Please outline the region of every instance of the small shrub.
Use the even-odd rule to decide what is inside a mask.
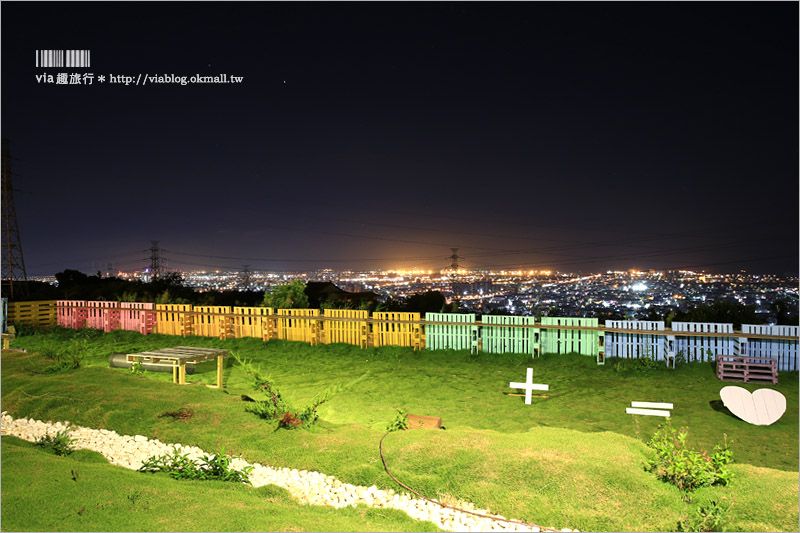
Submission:
[[[264,400],[258,400],[245,407],[246,412],[252,413],[265,420],[273,420],[278,418],[288,411],[287,410],[278,408],[272,402]]]
[[[211,480],[216,480],[232,482],[249,482],[248,477],[253,467],[246,467],[241,470],[234,469],[231,465],[231,458],[219,451],[211,455],[204,456],[196,463],[185,454],[181,454],[176,448],[171,455],[154,456],[144,461],[139,471],[148,473],[165,472],[174,479]]]
[[[74,451],[73,444],[73,440],[65,429],[53,435],[47,434],[39,439],[34,443],[38,446],[52,451],[55,455],[62,456],[70,455]]]
[[[149,510],[149,505],[147,504],[147,500],[144,495],[140,490],[133,490],[126,495],[127,500],[132,508],[139,508],[145,510]]]
[[[295,429],[300,427],[304,425],[304,421],[302,419],[290,412],[285,412],[279,421],[279,427],[287,429]]]
[[[265,394],[267,398],[263,400],[255,400],[249,397],[244,397],[248,402],[245,410],[256,415],[265,420],[278,420],[278,428],[293,429],[310,427],[318,421],[318,408],[339,393],[365,378],[366,374],[347,384],[338,384],[328,388],[316,396],[309,405],[299,411],[291,407],[283,398],[280,392],[271,379],[263,374],[259,368],[250,361],[242,358],[233,352],[232,356],[239,366],[253,378],[253,388],[257,391]]]
[[[324,390],[323,392],[314,397],[311,403],[302,410],[296,417],[301,420],[304,427],[308,427],[314,424],[318,421],[319,417],[317,412],[319,407],[344,390],[352,385],[355,381],[347,385],[341,384],[337,384]]]
[[[728,509],[715,500],[712,500],[709,504],[699,506],[693,515],[677,522],[676,531],[683,532],[713,532],[722,530],[722,524],[724,516]]]
[[[390,432],[402,430],[406,430],[408,427],[408,416],[406,412],[402,409],[398,409],[394,418],[386,428],[386,431]]]
[[[644,372],[648,372],[658,368],[662,365],[655,359],[648,356],[643,356],[636,358],[618,358],[614,363],[612,369],[617,373]]]
[[[733,474],[727,466],[733,462],[733,454],[729,447],[726,439],[722,445],[716,445],[710,457],[706,451],[700,452],[689,449],[686,443],[689,432],[684,428],[679,430],[674,428],[668,419],[658,429],[647,445],[655,451],[655,457],[647,463],[646,470],[655,473],[659,479],[669,482],[685,492],[690,492],[700,487],[714,485],[727,485]]]
[[[269,377],[265,376],[257,366],[250,361],[240,357],[238,354],[232,352],[231,356],[242,369],[246,373],[253,379],[253,389],[257,391],[262,392],[267,396],[267,400],[254,400],[246,407],[246,411],[253,413],[263,419],[272,420],[282,417],[289,409],[280,392]]]
[[[138,361],[134,361],[131,365],[130,370],[131,374],[138,375],[143,375],[146,371],[143,364],[142,363]]]
[[[66,343],[60,342],[50,342],[44,345],[39,351],[40,355],[53,362],[49,366],[45,367],[44,372],[49,373],[56,373],[76,369],[80,367],[87,352],[89,345],[89,341],[84,338],[78,338]]]
[[[636,359],[636,364],[635,369],[638,371],[648,371],[657,368],[661,366],[658,361],[654,358],[649,356],[644,356]]]

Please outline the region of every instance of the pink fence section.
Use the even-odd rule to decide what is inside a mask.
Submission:
[[[119,323],[116,329],[120,329],[138,332],[144,334],[151,334],[155,328],[156,317],[155,310],[155,304],[151,303],[131,302],[122,302],[119,309],[120,317]]]
[[[57,314],[57,324],[62,327],[76,329],[80,329],[86,327],[86,316],[85,301],[77,300],[60,300],[56,302]]]
[[[111,307],[103,309],[103,331],[106,333],[119,329],[120,329],[121,311],[118,307],[112,308]]]
[[[89,328],[106,330],[106,314],[107,310],[119,309],[119,302],[95,301],[87,301],[86,304],[87,310],[86,327]]]

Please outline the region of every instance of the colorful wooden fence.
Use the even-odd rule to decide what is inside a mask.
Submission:
[[[605,325],[606,329],[605,336],[606,357],[631,358],[649,357],[658,360],[664,360],[665,354],[665,323],[660,321],[613,320],[606,320]],[[643,333],[616,332],[612,329],[638,330]],[[646,332],[649,331],[661,331],[661,335]]]
[[[540,355],[540,329],[532,327],[513,327],[517,326],[535,326],[535,317],[530,317],[506,315],[483,315],[481,330],[481,341],[482,351],[495,354],[512,353],[521,354]]]
[[[672,322],[672,332],[691,332],[705,334],[696,336],[675,336],[675,350],[678,354],[682,353],[688,362],[700,361],[713,361],[717,355],[734,355],[734,337],[718,337],[707,334],[720,333],[733,334],[733,324],[727,323],[706,323],[684,322]]]
[[[30,326],[45,327],[55,325],[57,318],[56,300],[48,300],[46,301],[12,302],[8,302],[8,316],[7,320],[9,324],[26,325]]]
[[[749,338],[745,337],[739,339],[739,355],[753,357],[761,357],[775,359],[779,371],[798,371],[798,340],[769,339],[759,338]],[[742,324],[742,335],[751,334],[778,336],[789,336],[800,340],[800,326],[778,325],[754,325]]]
[[[313,345],[318,344],[320,340],[319,320],[320,310],[316,309],[278,309],[276,314],[284,316],[278,318],[277,323],[277,338],[282,340],[308,342]]]
[[[350,344],[366,348],[368,343],[369,329],[369,312],[365,310],[325,309],[322,316],[334,319],[323,322],[323,342],[331,344],[334,343],[343,343]]]
[[[86,302],[81,300],[60,300],[56,302],[57,314],[57,324],[62,327],[77,329],[86,327]]]
[[[373,346],[405,346],[420,349],[424,348],[424,343],[420,321],[421,317],[420,313],[410,312],[374,312],[372,316],[373,320]]]
[[[259,338],[264,340],[268,340],[274,336],[272,325],[273,321],[269,318],[273,313],[273,309],[265,307],[233,307],[233,320],[234,336],[238,338],[247,337]]]
[[[425,313],[425,322],[450,322],[446,324],[425,324],[425,348],[432,350],[452,349],[457,350],[469,350],[475,354],[478,349],[479,329],[476,323],[476,316],[472,314],[438,313]]]
[[[173,335],[179,335],[183,336],[192,334],[192,320],[190,312],[192,311],[192,305],[188,304],[156,304],[156,325],[155,332],[160,334]]]
[[[119,312],[120,312],[119,329],[138,332],[144,334],[148,334],[154,331],[156,323],[156,319],[155,304],[143,302],[121,302]]]
[[[192,310],[192,334],[198,336],[224,338],[233,337],[233,309],[229,306],[194,306]]]
[[[427,313],[423,324],[419,313],[399,312],[376,312],[371,315],[366,311],[327,309],[322,315],[318,309],[274,309],[259,307],[194,306],[186,304],[157,304],[138,302],[99,302],[76,300],[9,302],[7,320],[9,324],[78,328],[89,327],[111,331],[118,329],[173,335],[198,335],[221,338],[248,337],[318,343],[345,343],[360,346],[401,346],[432,349],[482,350],[489,353],[560,354],[575,353],[597,356],[599,364],[606,356],[628,358],[650,356],[663,360],[668,349],[681,354],[689,361],[709,361],[720,355],[742,355],[775,359],[780,371],[797,371],[800,366],[800,326],[744,325],[741,332],[734,332],[732,324],[674,322],[670,331],[659,321],[608,321],[602,326],[594,318],[544,317],[539,325],[532,316],[485,315],[479,322],[473,314]]]
[[[106,322],[106,309],[114,309],[119,307],[119,302],[99,301],[87,301],[86,304],[87,311],[85,327],[95,329],[105,330]]]
[[[601,345],[600,337],[602,332],[595,330],[571,329],[559,329],[550,328],[542,330],[542,352],[550,354],[568,354],[573,353],[596,356]],[[542,317],[541,325],[556,326],[566,326],[570,328],[590,327],[595,328],[599,327],[599,322],[597,318],[549,317]]]

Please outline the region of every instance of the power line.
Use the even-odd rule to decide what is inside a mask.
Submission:
[[[161,250],[170,254],[185,256],[240,261],[257,261],[266,263],[279,262],[284,262],[307,263],[311,262],[328,263],[340,263],[344,262],[349,263],[360,261],[381,261],[404,260],[434,260],[442,258],[438,255],[418,257],[377,257],[367,258],[361,257],[345,259],[321,258],[300,259],[294,258],[272,258],[256,257],[234,256],[227,256],[191,253],[173,250],[165,248]]]
[[[698,251],[703,251],[716,250],[740,246],[748,241],[736,240],[738,241],[731,241],[714,246],[705,246],[687,247],[665,251],[646,253],[621,255],[617,254],[597,256],[569,261],[560,261],[559,265],[573,265],[590,264],[595,263],[599,260],[616,259],[633,259],[662,257],[682,253],[686,253]],[[528,263],[498,264],[484,264],[479,266],[487,268],[504,268],[539,266],[552,266],[552,262],[530,262]]]

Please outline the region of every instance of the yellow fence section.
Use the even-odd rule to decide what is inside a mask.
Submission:
[[[324,331],[323,338],[325,343],[343,343],[356,345],[365,348],[367,345],[369,312],[364,310],[328,309],[323,310],[323,316],[327,317],[343,319],[344,320],[328,320],[324,321],[323,326]]]
[[[247,337],[260,338],[266,340],[272,337],[271,326],[272,322],[268,317],[273,315],[273,309],[265,307],[233,307],[233,312],[234,316],[233,321],[234,335],[238,338]]]
[[[192,334],[199,336],[214,337],[226,339],[233,336],[233,321],[231,316],[233,311],[231,306],[194,306],[193,309]]]
[[[409,346],[419,350],[425,347],[420,324],[421,314],[416,312],[374,312],[372,316],[373,320],[373,346]]]
[[[190,312],[193,306],[189,304],[156,304],[156,325],[155,332],[160,334],[175,335],[192,335],[192,320]]]
[[[8,314],[7,323],[11,324],[37,326],[55,326],[57,323],[57,313],[56,300],[49,300],[45,301],[35,301],[13,302],[8,302]]]
[[[319,343],[319,322],[320,310],[316,309],[278,309],[277,314],[286,316],[277,320],[277,338],[283,340],[308,342],[313,345]]]

